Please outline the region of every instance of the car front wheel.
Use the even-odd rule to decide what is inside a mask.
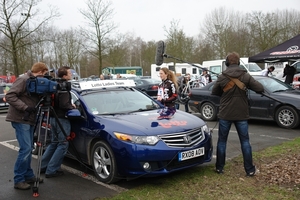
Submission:
[[[282,106],[276,111],[276,115],[275,116],[277,124],[281,127],[290,129],[295,128],[299,125],[300,121],[299,122],[299,117],[297,113],[294,108],[293,108],[289,106]]]
[[[92,158],[92,165],[96,176],[101,182],[108,183],[113,183],[117,181],[118,181],[117,174],[117,168],[114,154],[109,145],[103,141],[98,141],[93,145],[91,154]]]
[[[214,105],[210,103],[207,102],[203,104],[200,109],[201,117],[204,120],[208,121],[212,121],[216,120],[217,112],[216,114],[216,109]]]

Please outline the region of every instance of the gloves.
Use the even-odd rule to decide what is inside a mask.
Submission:
[[[30,113],[35,111],[35,108],[33,107],[28,106],[25,110],[26,112]]]

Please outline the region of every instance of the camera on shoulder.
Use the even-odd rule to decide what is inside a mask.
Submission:
[[[42,95],[49,94],[53,94],[59,91],[70,91],[71,89],[71,83],[69,82],[65,79],[54,79],[50,76],[46,76],[42,77],[31,77],[27,80],[26,84],[27,92],[32,95],[33,94]]]

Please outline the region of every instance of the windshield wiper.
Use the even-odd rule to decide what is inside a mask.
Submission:
[[[132,113],[146,111],[155,110],[158,108],[145,108],[147,109],[140,108],[140,109],[128,112],[126,113]]]
[[[287,90],[276,90],[274,91],[273,92],[273,93],[278,92],[282,92]]]

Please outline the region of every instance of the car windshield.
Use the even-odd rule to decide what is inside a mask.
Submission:
[[[264,78],[257,79],[257,81],[259,81],[264,87],[266,89],[271,93],[283,91],[289,90],[293,90],[293,88],[289,85],[277,79],[271,78],[266,78],[268,77]]]
[[[121,114],[135,112],[140,111],[151,110],[159,108],[159,105],[152,99],[148,97],[142,93],[135,90],[107,90],[109,91],[102,92],[92,93],[82,96],[84,100],[86,105],[93,114]]]

